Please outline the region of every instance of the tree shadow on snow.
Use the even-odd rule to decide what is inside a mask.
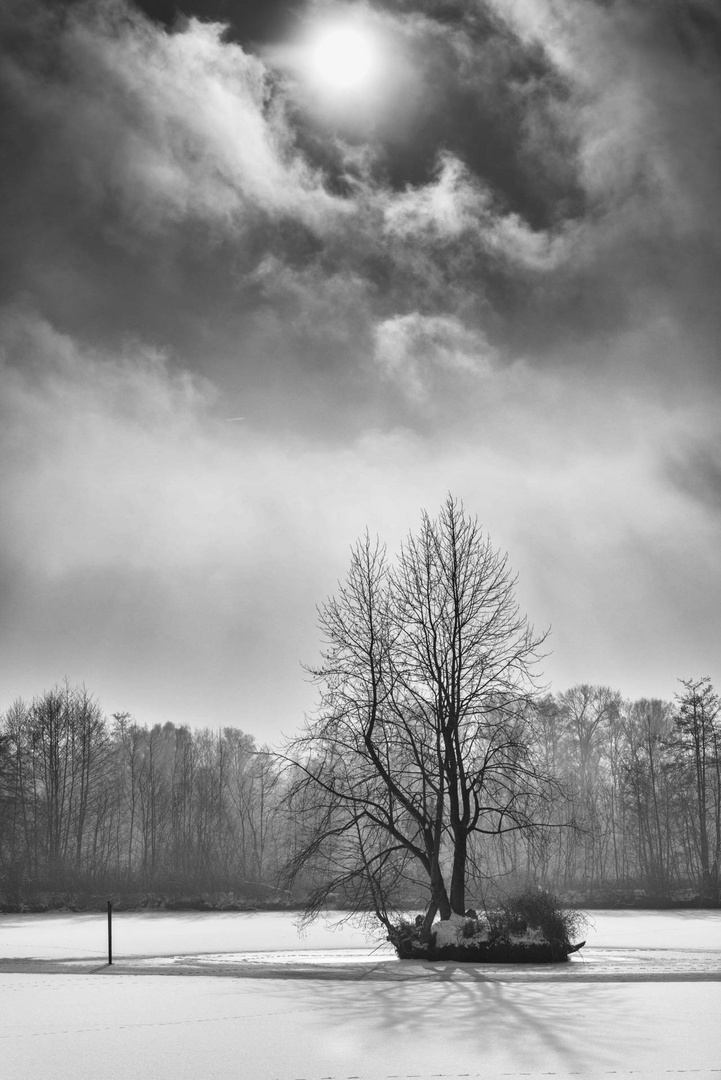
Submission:
[[[385,1037],[425,1041],[433,1031],[437,1040],[480,1060],[488,1055],[512,1052],[513,1056],[538,1066],[538,1056],[569,1067],[582,1061],[595,1063],[611,1062],[619,1044],[627,1055],[654,1043],[652,1033],[640,1029],[637,1020],[624,1004],[617,985],[601,984],[534,983],[491,981],[463,966],[463,979],[454,978],[461,970],[457,964],[433,965],[437,979],[426,981],[317,984],[313,989],[319,1006],[327,1010],[329,1023],[342,1025],[345,1016],[362,1021],[364,1028],[377,1033],[380,1043]]]

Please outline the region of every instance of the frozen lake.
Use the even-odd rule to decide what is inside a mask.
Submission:
[[[123,913],[114,916],[114,966],[107,968],[105,915],[0,915],[0,1074],[4,1080],[92,1080],[101,1075],[117,1080],[222,1080],[379,1080],[476,1077],[615,1076],[663,1077],[685,1073],[721,1080],[721,912],[594,912],[585,949],[562,965],[492,966],[398,962],[387,946],[368,941],[360,931],[331,919],[299,939],[292,915],[282,914]]]
[[[168,972],[212,967],[226,974],[280,976],[296,973],[346,977],[407,978],[433,974],[438,965],[400,963],[380,933],[370,935],[333,913],[300,935],[296,916],[289,913],[124,913],[113,915],[114,974],[123,970]],[[601,911],[592,913],[583,936],[588,944],[565,965],[473,966],[490,978],[582,979],[687,976],[716,978],[721,964],[721,912],[635,912]],[[105,913],[79,914],[53,913],[38,915],[0,915],[0,968],[28,969],[22,962],[35,961],[38,969],[96,970],[107,958],[107,925]]]

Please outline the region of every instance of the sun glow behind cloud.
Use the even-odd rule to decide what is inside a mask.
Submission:
[[[357,126],[369,132],[380,118],[385,122],[400,109],[399,91],[408,72],[407,58],[404,54],[401,39],[382,12],[358,5],[334,6],[320,10],[310,8],[299,31],[285,41],[263,47],[262,54],[270,69],[287,80],[295,106],[307,111],[314,119],[352,129]]]
[[[370,83],[378,69],[378,44],[370,33],[354,22],[343,22],[322,27],[312,35],[308,51],[308,66],[311,77],[317,84],[326,86],[330,90],[343,90],[360,89]]]

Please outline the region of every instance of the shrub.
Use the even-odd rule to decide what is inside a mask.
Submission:
[[[461,934],[464,939],[469,939],[474,937],[479,931],[480,924],[477,918],[467,917],[464,922],[461,929]]]
[[[538,887],[530,887],[508,897],[502,905],[502,910],[508,930],[515,933],[515,927],[539,928],[549,944],[570,945],[582,930],[587,919],[583,912],[562,907],[560,902],[554,894]]]

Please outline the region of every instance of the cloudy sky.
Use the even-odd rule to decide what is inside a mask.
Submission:
[[[316,605],[335,590],[355,538],[367,527],[395,548],[426,508],[434,514],[450,489],[478,519],[519,575],[518,597],[537,628],[552,626],[545,676],[556,690],[583,681],[610,684],[628,696],[672,696],[678,676],[721,678],[721,214],[721,21],[716,0],[387,0],[345,4],[305,0],[185,0],[179,13],[171,0],[5,0],[0,17],[0,380],[0,710],[67,677],[94,690],[106,711],[130,711],[143,723],[235,724],[264,741],[293,732],[315,699],[300,666],[317,658]]]

